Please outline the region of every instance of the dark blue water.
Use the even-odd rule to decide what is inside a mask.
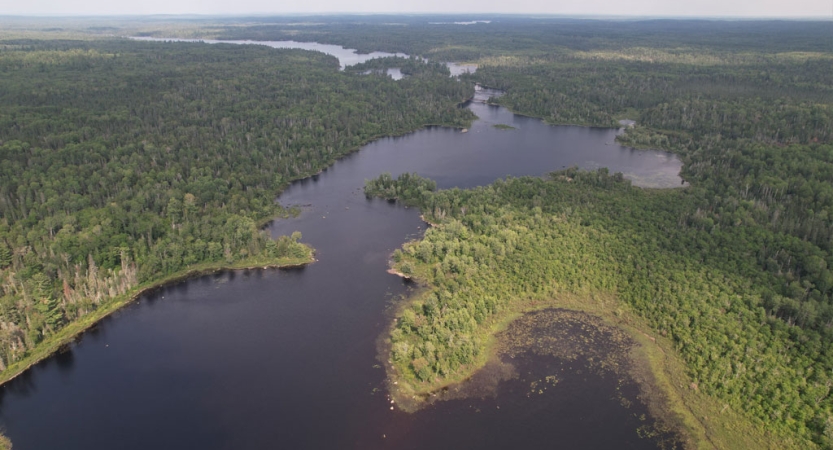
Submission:
[[[364,180],[385,173],[415,172],[435,179],[441,187],[482,185],[506,175],[538,175],[570,165],[592,168],[601,166],[665,185],[677,185],[680,162],[671,154],[626,149],[613,143],[616,130],[548,126],[535,119],[514,116],[505,109],[476,103],[469,106],[480,118],[468,132],[433,127],[403,137],[382,139],[341,160],[320,175],[294,184],[278,199],[283,204],[307,205],[300,217],[271,224],[273,235],[302,231],[303,240],[317,248],[317,262],[303,269],[232,271],[181,282],[149,294],[99,324],[63,354],[50,358],[0,389],[0,423],[17,449],[239,449],[506,448],[515,442],[525,448],[656,448],[655,443],[636,436],[641,405],[625,409],[616,399],[616,383],[597,377],[563,375],[565,384],[530,403],[513,380],[502,383],[495,398],[445,401],[413,415],[392,410],[384,388],[385,373],[377,360],[376,341],[389,322],[391,304],[411,288],[399,278],[386,273],[388,255],[407,240],[418,237],[424,228],[417,211],[379,200],[367,200],[361,192]],[[515,130],[496,130],[495,123],[511,124]]]

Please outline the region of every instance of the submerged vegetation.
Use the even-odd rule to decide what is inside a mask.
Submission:
[[[612,400],[628,410],[635,406],[645,408],[651,417],[640,414],[640,423],[635,432],[639,437],[651,439],[661,449],[675,449],[689,446],[685,436],[677,431],[687,424],[681,422],[680,417],[666,406],[670,399],[665,398],[651,374],[651,362],[640,354],[641,344],[615,323],[622,317],[615,321],[589,314],[565,309],[546,309],[523,315],[509,324],[506,329],[496,334],[495,353],[496,359],[515,368],[520,379],[531,380],[526,397],[539,396],[573,377],[582,377],[585,385],[588,375],[606,380],[605,384],[614,386]],[[461,386],[468,386],[474,380],[466,380]],[[558,365],[546,363],[558,360]]]

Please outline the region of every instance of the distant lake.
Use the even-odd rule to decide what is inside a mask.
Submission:
[[[400,53],[375,52],[363,54],[354,49],[348,49],[341,46],[311,42],[281,41],[222,40],[196,39],[161,38],[146,37],[131,37],[131,39],[143,41],[168,42],[202,42],[212,44],[222,43],[233,44],[242,44],[263,45],[275,48],[298,49],[317,51],[334,56],[339,60],[340,67],[343,71],[345,67],[365,62],[371,59],[387,57],[410,57],[406,54]],[[450,68],[452,77],[468,72],[473,72],[477,69],[475,65],[458,64],[453,62],[444,63]],[[388,73],[395,79],[401,79],[401,73]]]
[[[301,230],[304,241],[316,247],[318,261],[302,269],[228,271],[170,285],[146,295],[93,328],[67,350],[44,361],[0,389],[0,424],[18,449],[358,449],[539,449],[657,448],[657,441],[639,437],[636,429],[651,421],[646,407],[637,401],[627,405],[620,397],[636,398],[636,387],[588,370],[584,360],[567,361],[535,355],[518,355],[518,378],[498,383],[494,396],[443,401],[410,415],[400,411],[388,399],[376,343],[390,322],[395,304],[415,287],[386,271],[391,253],[409,239],[419,239],[426,227],[415,209],[362,195],[363,182],[384,172],[414,172],[437,180],[440,188],[480,186],[506,176],[540,175],[570,166],[618,170],[642,186],[679,187],[680,159],[666,152],[629,149],[614,142],[618,130],[569,126],[554,126],[481,102],[500,93],[479,88],[475,100],[466,106],[480,117],[468,131],[432,126],[401,137],[382,138],[343,158],[318,175],[293,183],[277,200],[283,204],[302,206],[300,217],[276,221],[268,227],[274,236]],[[545,386],[532,383],[549,375],[558,376],[559,383]]]

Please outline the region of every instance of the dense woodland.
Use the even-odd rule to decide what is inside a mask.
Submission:
[[[748,256],[758,264],[756,268],[777,278],[776,297],[768,297],[767,310],[788,322],[827,333],[833,323],[833,277],[829,269],[833,263],[833,146],[833,104],[831,72],[826,69],[833,61],[831,52],[817,55],[739,55],[735,64],[728,55],[713,64],[701,63],[710,56],[690,55],[692,63],[628,62],[628,55],[581,56],[591,62],[524,62],[517,65],[486,67],[477,74],[483,81],[510,89],[506,95],[494,101],[557,123],[610,124],[617,115],[634,117],[638,123],[618,139],[623,143],[639,147],[665,148],[679,153],[684,158],[683,178],[691,184],[692,209],[678,219],[681,224],[711,231],[732,228],[759,235],[758,246]],[[731,240],[714,244],[714,259],[721,259],[724,245],[734,245]],[[578,75],[593,66],[593,75]]]
[[[614,293],[624,304],[642,316],[662,335],[671,338],[699,389],[720,399],[736,411],[747,413],[769,430],[794,437],[797,448],[805,447],[812,440],[829,447],[833,426],[831,393],[833,361],[829,328],[804,328],[778,317],[767,302],[788,301],[780,293],[783,282],[777,274],[761,270],[754,257],[770,239],[764,232],[746,227],[698,227],[682,221],[697,204],[689,190],[650,191],[634,188],[618,174],[571,170],[553,174],[551,179],[527,178],[502,180],[486,188],[432,192],[429,184],[412,177],[392,186],[385,177],[369,184],[368,193],[395,192],[401,199],[420,204],[430,222],[438,224],[427,231],[423,240],[410,243],[394,254],[394,268],[427,284],[431,289],[401,312],[392,335],[392,358],[401,372],[417,386],[460,374],[483,353],[489,327],[505,313],[511,313],[564,294],[591,295]]]
[[[285,213],[275,202],[276,195],[292,180],[311,175],[375,137],[404,133],[428,124],[468,125],[472,114],[456,105],[473,94],[473,86],[428,69],[403,81],[339,72],[337,59],[319,53],[252,46],[120,41],[8,40],[0,43],[0,307],[0,369],[25,356],[39,343],[74,320],[139,286],[204,262],[231,263],[249,258],[304,257],[308,249],[297,242],[298,235],[273,240],[258,228],[266,220]]]
[[[573,67],[547,63],[533,70],[538,75],[514,77],[527,70],[519,67],[484,68],[482,78],[510,80],[499,84],[507,87],[517,83],[524,86],[496,100],[522,111],[538,114],[554,122],[582,122],[601,125],[612,120],[616,112],[634,115],[638,123],[618,139],[633,146],[663,148],[680,153],[684,159],[683,178],[694,185],[690,191],[694,208],[678,219],[687,225],[712,231],[728,228],[751,229],[768,236],[751,255],[760,269],[779,279],[778,297],[769,300],[769,311],[790,323],[825,331],[833,322],[833,279],[828,269],[833,261],[833,164],[833,105],[831,72],[825,69],[833,60],[833,53],[813,56],[777,56],[736,63],[720,63],[705,69],[679,67],[676,75],[667,75],[674,64],[638,63],[630,70],[594,74],[592,84],[581,87]],[[572,99],[551,98],[532,86],[543,84],[555,87],[549,92],[568,91]],[[588,107],[571,102],[581,98]],[[713,248],[719,259],[720,246]],[[609,111],[596,116],[592,111]],[[593,62],[596,67],[610,64]]]

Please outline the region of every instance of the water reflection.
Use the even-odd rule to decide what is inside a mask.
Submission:
[[[56,364],[59,371],[65,373],[69,373],[72,369],[75,363],[74,353],[71,346],[63,346],[53,358]]]

